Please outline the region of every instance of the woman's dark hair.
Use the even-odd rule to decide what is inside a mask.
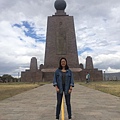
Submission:
[[[61,61],[63,58],[66,62],[65,70],[69,69],[68,65],[67,64],[67,59],[63,57],[62,57],[59,62],[59,67],[57,68],[62,69]]]

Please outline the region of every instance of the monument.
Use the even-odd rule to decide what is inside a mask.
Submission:
[[[48,17],[47,27],[46,42],[45,56],[44,63],[44,68],[42,71],[44,72],[44,76],[48,77],[44,79],[49,79],[53,76],[52,72],[53,72],[58,68],[58,64],[61,57],[65,57],[67,59],[69,67],[74,71],[72,72],[76,72],[80,71],[78,56],[76,42],[76,38],[75,34],[74,23],[73,16],[70,16],[65,13],[66,3],[64,0],[56,0],[54,4],[56,11],[55,15],[51,16]],[[74,77],[77,77],[77,72],[75,76],[74,74]],[[50,76],[51,74],[51,77]]]
[[[63,0],[56,0],[54,4],[55,10],[56,8],[56,13],[53,15],[48,17],[47,24],[46,40],[45,53],[44,64],[39,66],[41,67],[38,70],[37,65],[37,59],[34,57],[31,59],[30,70],[26,70],[26,71],[21,73],[21,81],[52,81],[55,70],[57,69],[59,65],[59,61],[61,57],[65,57],[67,59],[68,63],[69,66],[73,73],[74,79],[78,81],[83,79],[83,78],[85,79],[85,72],[89,70],[94,70],[92,60],[87,60],[86,63],[86,69],[84,69],[83,68],[82,64],[79,65],[78,55],[76,41],[75,30],[74,25],[74,21],[73,16],[70,16],[66,14],[65,10],[66,6],[66,2]],[[82,68],[83,70],[81,73]]]
[[[97,68],[94,68],[92,58],[91,56],[87,56],[86,60],[85,69],[81,63],[81,66],[80,66],[82,70],[79,75],[80,75],[80,81],[85,81],[85,77],[88,71],[90,75],[90,81],[99,81],[103,80],[103,75],[102,70],[98,70]]]
[[[38,82],[42,80],[42,72],[41,72],[39,68],[38,70],[37,64],[37,60],[34,56],[33,58],[32,56],[30,64],[30,69],[23,72],[22,70],[21,75],[21,82]]]
[[[86,67],[84,68],[89,69],[93,69],[94,68],[93,65],[92,57],[91,56],[87,56],[86,61],[86,65],[85,63]]]

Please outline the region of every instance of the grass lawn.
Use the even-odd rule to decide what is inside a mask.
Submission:
[[[91,82],[87,84],[84,82],[79,82],[80,85],[83,85],[87,87],[101,91],[107,93],[120,97],[120,81],[103,81],[99,82]]]
[[[19,83],[15,82],[13,83],[0,83],[0,100],[3,100],[7,98],[11,97],[15,95],[23,92],[29,90],[40,86],[45,84],[49,84],[47,83],[42,83],[44,82],[38,83],[33,84],[35,83],[25,83],[17,82]]]

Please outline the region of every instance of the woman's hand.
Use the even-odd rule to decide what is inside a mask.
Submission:
[[[70,88],[68,92],[71,93],[72,91]]]
[[[56,91],[59,92],[59,89],[56,85]]]
[[[71,93],[72,91],[72,86],[70,86],[70,88],[68,92]]]

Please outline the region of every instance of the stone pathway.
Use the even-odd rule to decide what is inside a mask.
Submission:
[[[41,86],[32,90],[25,92],[15,96],[2,101],[0,101],[0,120],[55,120],[56,99],[56,95],[55,88],[51,85],[53,84],[46,84],[48,85]],[[99,91],[95,90],[76,84],[73,90],[71,98],[71,103],[72,107],[73,119],[71,120],[120,120],[120,98],[109,94],[103,93]],[[66,105],[65,108],[65,120],[67,120],[67,116]]]

